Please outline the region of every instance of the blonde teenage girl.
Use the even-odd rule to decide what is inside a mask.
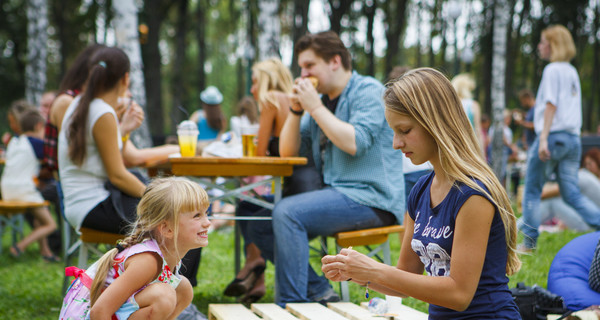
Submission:
[[[429,319],[521,319],[508,287],[508,276],[519,270],[520,262],[515,251],[516,233],[515,217],[504,189],[481,155],[477,139],[455,91],[450,83],[440,72],[427,68],[410,71],[390,84],[384,94],[386,120],[394,132],[393,148],[401,150],[415,165],[430,161],[434,171],[420,179],[411,192],[404,220],[405,232],[397,267],[385,265],[351,249],[342,249],[338,256],[324,256],[322,269],[328,278],[335,281],[349,280],[389,295],[410,296],[430,303]]]
[[[166,319],[175,319],[180,312],[192,302],[193,294],[190,282],[179,274],[181,266],[181,258],[191,249],[208,246],[207,229],[211,225],[205,213],[209,204],[207,193],[198,185],[184,178],[171,177],[155,180],[148,186],[137,208],[137,219],[130,234],[116,248],[109,251],[86,271],[73,267],[67,268],[67,274],[76,276],[64,299],[59,319]]]

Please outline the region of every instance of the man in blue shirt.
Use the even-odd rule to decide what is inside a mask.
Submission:
[[[298,40],[295,47],[302,78],[296,80],[294,97],[290,113],[280,135],[280,152],[282,156],[304,156],[312,153],[315,165],[323,179],[325,188],[284,198],[275,205],[272,224],[261,230],[251,227],[252,238],[262,251],[264,256],[274,262],[276,267],[276,303],[283,305],[289,302],[319,301],[323,303],[340,300],[324,277],[318,276],[309,264],[309,239],[319,236],[329,236],[338,232],[385,226],[401,221],[405,204],[402,158],[392,148],[393,131],[386,125],[382,95],[384,88],[382,84],[373,78],[359,75],[351,70],[351,55],[336,33],[328,31],[315,34],[308,34]],[[315,77],[319,82],[315,88],[308,77]],[[267,236],[271,231],[274,235],[274,240]]]

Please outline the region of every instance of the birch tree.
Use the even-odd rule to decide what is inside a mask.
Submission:
[[[128,55],[130,62],[130,90],[134,99],[146,112],[146,116],[141,126],[133,132],[132,139],[135,145],[139,148],[144,148],[152,145],[151,137],[148,129],[147,120],[149,116],[146,111],[146,97],[144,86],[143,73],[143,66],[141,56],[141,52],[137,28],[138,24],[138,8],[133,0],[121,0],[117,1],[113,1],[114,17],[113,21],[115,29],[116,40],[117,46],[123,50]],[[153,115],[160,117],[162,115]]]
[[[493,34],[492,76],[492,83],[491,92],[492,104],[493,124],[494,128],[492,144],[492,167],[497,177],[501,178],[502,167],[503,139],[503,126],[504,128],[503,114],[505,107],[505,88],[506,50],[508,14],[509,10],[507,0],[495,0],[494,15],[495,16]]]
[[[26,72],[26,85],[25,90],[26,100],[34,106],[38,105],[44,90],[46,82],[46,65],[47,49],[46,45],[48,40],[47,29],[49,24],[47,12],[47,0],[27,0],[27,13],[28,25],[27,32],[28,36],[27,45],[27,62],[25,70]]]
[[[278,16],[279,0],[259,0],[258,4],[259,8],[258,24],[259,28],[258,47],[259,45],[259,60],[263,60],[272,57],[280,57],[279,47],[280,47],[281,28],[280,21]]]

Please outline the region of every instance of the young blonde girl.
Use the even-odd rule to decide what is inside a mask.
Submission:
[[[206,246],[208,242],[207,230],[210,225],[206,213],[209,203],[207,194],[199,185],[184,178],[171,177],[154,180],[146,189],[137,208],[137,221],[133,224],[131,233],[114,249],[110,250],[86,271],[71,267],[67,268],[66,274],[76,276],[64,299],[59,319],[130,319],[175,319],[179,313],[191,303],[193,292],[189,281],[180,275],[181,259],[188,250]]]
[[[400,149],[415,165],[429,160],[434,169],[432,173],[421,178],[412,190],[408,202],[408,209],[404,219],[405,232],[397,267],[381,264],[354,250],[344,248],[337,256],[324,256],[322,269],[328,278],[335,281],[350,280],[386,294],[400,296],[411,296],[429,303],[429,319],[521,319],[509,290],[507,276],[517,271],[521,265],[515,250],[516,234],[515,217],[504,189],[479,152],[478,142],[456,93],[449,81],[439,72],[428,68],[410,71],[389,85],[384,95],[386,120],[394,132],[394,149]]]

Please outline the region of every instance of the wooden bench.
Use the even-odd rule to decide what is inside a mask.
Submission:
[[[391,314],[384,316],[378,316],[371,313],[365,308],[366,304],[361,307],[353,303],[347,302],[338,302],[334,303],[328,303],[328,308],[318,303],[288,303],[285,310],[274,303],[256,303],[251,305],[250,310],[241,304],[209,304],[208,319],[213,320],[296,320],[300,319],[309,320],[371,320],[385,319],[394,320],[424,320],[428,319],[428,315],[424,313],[403,305],[400,307],[401,311],[399,314]]]
[[[4,200],[0,200],[0,240],[1,240],[6,227],[12,227],[12,242],[14,246],[18,241],[18,236],[23,236],[24,228],[24,215],[28,210],[41,207],[48,206],[50,202],[46,201],[40,203],[34,202],[18,201]],[[2,252],[2,247],[0,244],[0,255]]]
[[[334,236],[336,243],[336,252],[339,252],[343,248],[361,246],[365,246],[369,251],[367,255],[370,257],[375,257],[385,264],[392,265],[389,241],[389,235],[393,233],[398,233],[401,240],[404,232],[404,226],[400,225],[391,225],[389,226],[343,232],[336,233]],[[349,296],[348,283],[344,281],[345,282],[340,282],[340,290],[342,301],[349,301]],[[383,253],[383,257],[379,257],[379,253]],[[327,252],[326,244],[323,251]],[[371,246],[377,246],[374,248]]]

